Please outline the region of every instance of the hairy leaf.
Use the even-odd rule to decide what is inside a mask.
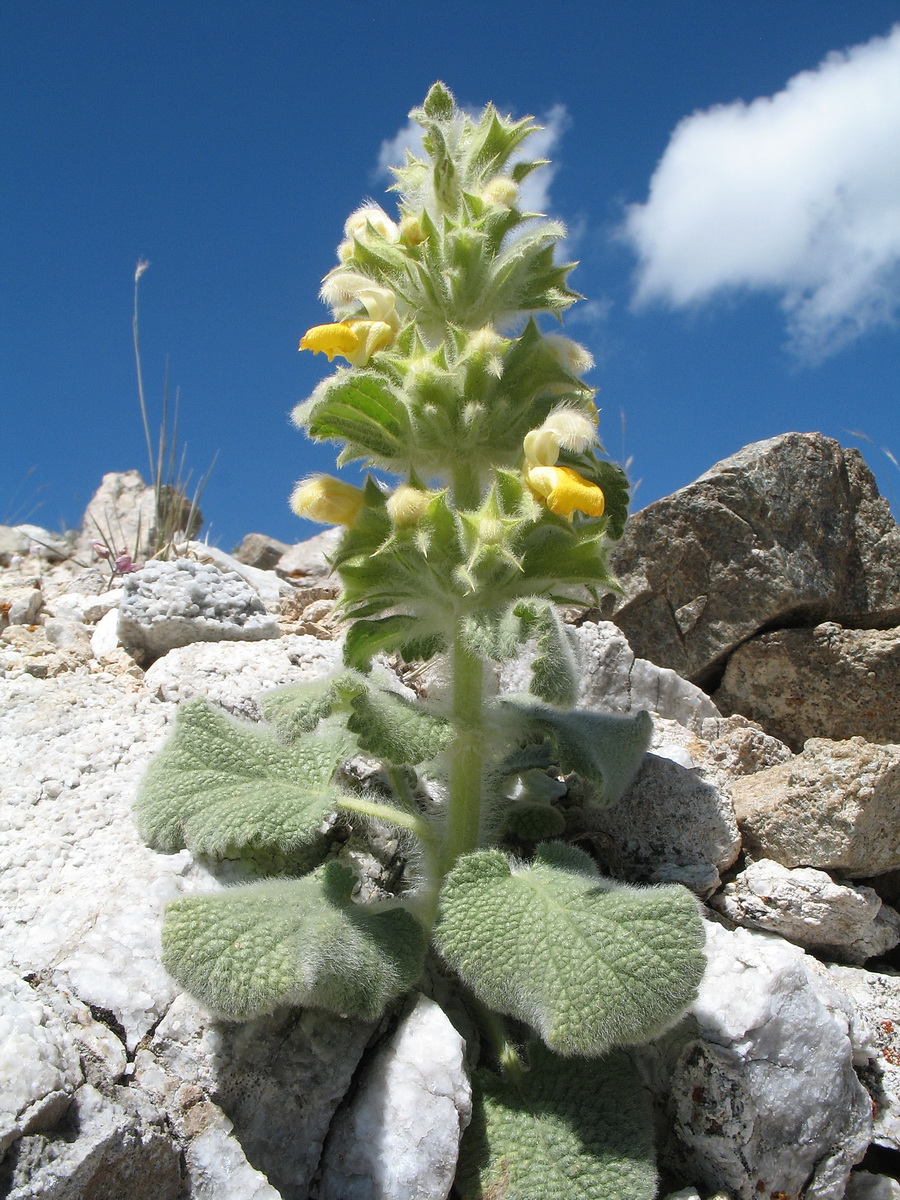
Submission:
[[[454,735],[453,727],[444,719],[428,713],[420,703],[414,703],[388,689],[364,686],[355,686],[351,701],[352,712],[347,728],[356,735],[362,750],[397,764],[415,765],[434,757],[447,745]]]
[[[333,861],[303,879],[266,881],[206,896],[190,896],[167,905],[163,933],[163,962],[175,979],[212,1010],[238,1020],[266,1013],[283,1004],[298,1004],[367,1020],[377,1019],[387,1004],[411,986],[421,970],[426,947],[424,931],[410,913],[398,907],[367,908],[353,904],[350,898],[356,877],[349,868]]]
[[[535,1042],[529,1048],[530,1068],[517,1079],[503,1080],[487,1070],[478,1070],[473,1080],[473,1118],[463,1138],[455,1186],[462,1200],[590,1200],[652,1200],[656,1193],[651,1110],[628,1056],[619,1050],[600,1061],[563,1060]]]
[[[170,853],[186,847],[194,852],[219,855],[246,847],[270,847],[290,850],[317,843],[322,818],[332,810],[342,793],[330,783],[338,765],[352,750],[352,740],[339,730],[310,736],[297,746],[287,747],[268,731],[258,731],[222,713],[200,698],[180,707],[175,732],[151,764],[141,784],[135,808],[141,833],[152,848]]]
[[[529,1023],[552,1049],[567,1055],[600,1055],[612,1046],[649,1041],[674,1024],[694,998],[704,967],[702,924],[695,899],[681,886],[637,889],[601,879],[588,855],[574,848],[552,843],[540,847],[532,866],[513,865],[500,851],[483,851],[461,858],[445,880],[435,938],[444,957],[485,1005]]]
[[[620,798],[638,771],[652,737],[652,721],[648,712],[640,712],[631,717],[580,710],[565,711],[517,700],[500,701],[500,708],[530,736],[539,740],[549,738],[555,747],[555,761],[564,773],[575,772],[594,787],[597,802],[610,805]]]

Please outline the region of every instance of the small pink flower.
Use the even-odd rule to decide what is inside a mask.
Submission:
[[[90,546],[98,556],[107,559],[111,557],[111,552],[108,546],[104,543],[97,540],[90,541]]]
[[[134,562],[131,556],[125,551],[121,551],[114,560],[113,567],[116,574],[126,574],[134,572],[141,569],[142,564]]]

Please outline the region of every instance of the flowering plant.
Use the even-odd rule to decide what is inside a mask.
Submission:
[[[293,414],[312,439],[338,442],[341,464],[357,459],[395,484],[318,476],[298,483],[291,502],[298,515],[345,527],[331,564],[341,578],[345,669],[320,683],[282,689],[263,699],[266,732],[239,725],[200,700],[183,706],[176,733],[145,776],[138,815],[146,839],[158,849],[240,859],[261,878],[210,896],[188,897],[168,906],[163,935],[165,961],[175,978],[217,1012],[244,1019],[289,1002],[371,1020],[432,969],[448,979],[480,1030],[475,1115],[463,1143],[456,1186],[461,1197],[651,1197],[655,1191],[650,1121],[624,1046],[651,1040],[678,1020],[693,997],[703,966],[698,905],[680,886],[637,889],[606,879],[570,835],[591,806],[614,803],[631,781],[649,744],[650,716],[618,717],[575,709],[578,664],[557,602],[586,605],[611,586],[605,549],[624,529],[628,487],[622,471],[602,457],[585,349],[536,323],[540,313],[558,316],[578,298],[553,252],[563,227],[518,207],[520,184],[539,165],[519,152],[535,123],[502,118],[491,105],[477,121],[459,111],[445,86],[436,83],[418,111],[426,157],[397,168],[398,220],[370,202],[353,214],[321,292],[336,319],[308,330],[300,347],[345,360]],[[329,855],[328,822],[337,813],[400,830],[408,856],[405,886],[395,895],[358,903],[353,872]],[[373,659],[383,653],[434,664],[435,697],[413,700]],[[496,689],[496,666],[522,654],[531,658],[529,694],[501,697]],[[344,764],[360,752],[379,761],[383,783],[376,793],[350,786]]]

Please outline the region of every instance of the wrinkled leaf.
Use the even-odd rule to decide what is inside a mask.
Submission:
[[[323,817],[333,810],[341,792],[330,783],[338,765],[352,750],[352,740],[339,730],[307,737],[300,745],[287,747],[268,731],[256,731],[197,698],[179,708],[176,731],[150,765],[141,784],[135,808],[141,833],[152,848],[170,853],[186,847],[193,852],[219,855],[246,847],[274,846],[287,852],[317,842]]]
[[[652,1200],[656,1193],[651,1110],[628,1056],[619,1050],[600,1060],[563,1060],[535,1042],[529,1046],[530,1069],[518,1079],[503,1080],[487,1070],[478,1070],[473,1080],[473,1118],[462,1140],[456,1186],[462,1200],[608,1200]]]
[[[368,908],[354,904],[349,898],[356,879],[351,869],[332,861],[304,879],[268,881],[229,889],[213,895],[184,897],[167,905],[162,941],[164,964],[179,984],[213,1010],[230,1018],[244,1019],[270,1012],[277,1006],[296,1004],[368,1020],[377,1019],[388,1003],[408,989],[421,971],[426,946],[424,931],[410,913],[398,907]]]
[[[435,938],[440,952],[485,1005],[530,1024],[553,1050],[566,1055],[600,1055],[612,1046],[650,1041],[677,1021],[694,998],[705,965],[702,925],[695,899],[680,886],[637,889],[601,879],[588,855],[574,848],[552,843],[539,847],[533,865],[512,864],[499,850],[484,851],[461,858],[445,880]]]

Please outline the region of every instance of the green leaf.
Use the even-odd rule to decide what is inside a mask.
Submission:
[[[176,980],[208,1007],[232,1019],[244,1019],[270,1012],[279,1005],[301,1005],[367,1020],[376,1019],[390,1002],[410,987],[421,972],[426,946],[423,929],[409,912],[398,907],[368,908],[354,904],[350,898],[356,878],[351,869],[332,861],[311,875],[299,880],[274,880],[226,890],[213,895],[185,897],[167,905],[162,939],[164,964]]]
[[[353,687],[351,702],[352,715],[348,721],[348,729],[356,735],[361,749],[398,765],[404,764],[415,765],[435,757],[447,745],[454,735],[453,727],[448,721],[427,712],[420,702],[412,702],[388,689],[357,685]]]
[[[368,671],[373,656],[380,651],[398,651],[405,661],[429,658],[443,647],[441,636],[423,629],[423,621],[415,616],[399,614],[373,620],[356,620],[349,626],[344,645],[344,660],[347,665],[362,671]]]
[[[503,1080],[487,1070],[476,1071],[473,1081],[473,1117],[461,1143],[459,1167],[455,1184],[461,1200],[625,1200],[652,1200],[656,1193],[651,1111],[648,1099],[627,1056],[619,1050],[600,1061],[562,1060],[536,1042],[529,1046],[530,1069],[516,1079]]]
[[[702,924],[695,899],[681,886],[637,889],[601,879],[588,855],[574,848],[552,843],[539,847],[533,865],[512,864],[499,850],[481,851],[460,859],[447,877],[440,898],[440,917],[434,935],[441,954],[485,1005],[530,1024],[553,1050],[566,1055],[600,1056],[612,1046],[650,1041],[675,1023],[694,998],[705,966]]]
[[[312,731],[333,713],[342,680],[354,678],[349,673],[345,676],[339,676],[282,687],[267,693],[260,699],[260,706],[266,720],[275,730],[284,742],[293,743]]]
[[[169,853],[186,847],[196,853],[223,855],[245,847],[277,847],[284,852],[319,843],[319,827],[342,794],[331,782],[338,764],[352,752],[352,740],[338,730],[308,737],[299,746],[287,747],[268,731],[258,731],[220,712],[200,698],[180,707],[175,732],[148,768],[139,791],[135,810],[142,835],[152,848]]]
[[[338,382],[327,388],[312,410],[308,424],[310,436],[318,440],[348,441],[354,449],[354,457],[369,455],[380,460],[405,461],[409,453],[409,418],[405,406],[378,377],[354,372],[346,372],[336,377]]]
[[[620,798],[636,775],[649,746],[652,733],[652,719],[647,711],[627,716],[580,710],[564,711],[515,699],[500,700],[500,709],[508,714],[515,725],[518,721],[530,737],[541,740],[548,736],[556,746],[555,760],[563,773],[575,772],[594,787],[594,799],[600,804],[613,804]]]

